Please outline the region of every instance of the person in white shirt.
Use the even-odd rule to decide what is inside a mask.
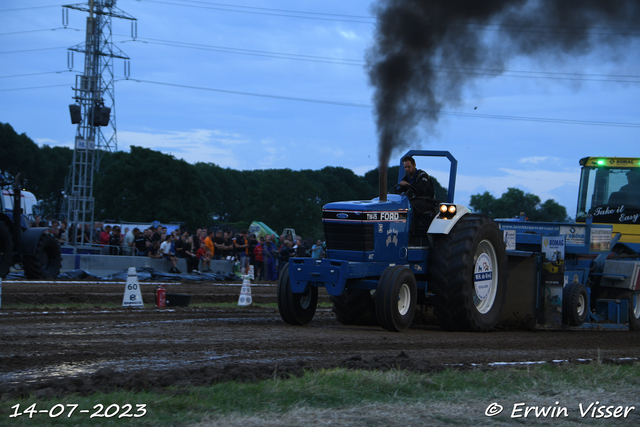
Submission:
[[[171,245],[173,238],[173,234],[168,234],[165,241],[161,244],[160,248],[160,252],[164,258],[168,260],[172,263],[172,267],[169,271],[169,273],[181,274],[181,271],[177,269],[177,265],[178,259],[175,254],[171,252]]]

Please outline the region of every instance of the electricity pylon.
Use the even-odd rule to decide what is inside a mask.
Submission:
[[[79,228],[84,230],[87,225],[91,234],[94,215],[95,201],[93,194],[93,182],[94,172],[99,171],[101,159],[105,151],[117,151],[117,141],[115,111],[114,72],[113,66],[114,58],[125,59],[125,76],[128,77],[130,66],[128,56],[112,43],[112,17],[132,20],[132,36],[136,19],[115,7],[116,0],[90,0],[88,4],[66,5],[62,7],[87,12],[86,41],[68,49],[70,53],[69,60],[72,68],[73,52],[85,53],[84,73],[76,76],[74,91],[75,104],[70,105],[72,124],[78,124],[75,139],[73,161],[65,199],[69,234],[68,243],[91,244],[91,235],[88,240],[82,237],[77,241],[76,234]],[[65,13],[69,11],[63,9],[63,24],[65,24]]]

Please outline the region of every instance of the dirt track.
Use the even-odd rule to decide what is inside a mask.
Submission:
[[[299,374],[305,368],[341,366],[381,369],[399,367],[422,371],[438,370],[450,365],[487,366],[496,362],[580,361],[584,359],[622,362],[640,359],[640,333],[624,331],[503,331],[483,334],[442,332],[435,324],[415,326],[402,333],[391,333],[376,327],[352,327],[339,324],[328,307],[320,307],[312,323],[305,327],[293,327],[283,323],[276,308],[255,307],[219,309],[177,308],[158,309],[154,307],[153,284],[142,284],[144,309],[104,309],[99,306],[106,302],[121,303],[125,284],[121,282],[109,283],[53,283],[2,282],[2,306],[19,303],[42,304],[56,302],[93,303],[96,309],[34,310],[2,308],[0,314],[0,394],[19,395],[31,392],[44,395],[72,392],[86,393],[116,388],[145,389],[186,384],[209,384],[229,379],[248,381],[280,375]],[[165,285],[168,292],[192,295],[191,306],[204,302],[237,302],[240,285],[192,284]],[[254,303],[276,302],[276,286],[267,284],[251,287]],[[320,302],[329,302],[328,297],[321,294]]]

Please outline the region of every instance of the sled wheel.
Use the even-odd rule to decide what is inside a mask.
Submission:
[[[379,280],[375,296],[375,303],[376,317],[380,326],[392,332],[398,332],[407,329],[411,323],[415,312],[417,296],[417,289],[415,277],[412,271],[405,267],[401,266],[394,266],[386,268]]]
[[[32,280],[46,278],[55,278],[59,275],[61,267],[61,251],[58,242],[52,235],[45,233],[41,237],[36,248],[36,254],[23,257],[23,264],[26,277]]]
[[[13,249],[12,240],[11,234],[7,226],[2,222],[0,222],[0,278],[5,278],[9,272],[12,264],[13,253]]]
[[[333,304],[332,310],[336,315],[336,320],[342,324],[347,325],[376,326],[378,325],[375,312],[375,305],[370,291],[366,289],[347,289],[343,295],[330,297]]]
[[[488,331],[493,329],[500,319],[505,301],[506,289],[506,253],[501,231],[491,218],[479,215],[470,214],[462,217],[456,224],[448,235],[434,236],[435,247],[431,261],[429,288],[434,294],[433,301],[434,313],[443,329],[453,331]]]
[[[317,307],[318,295],[318,288],[309,284],[303,293],[292,293],[289,277],[289,264],[286,264],[283,268],[280,275],[277,292],[277,299],[279,312],[284,322],[293,325],[307,325],[313,318]]]
[[[588,311],[588,298],[586,290],[583,284],[575,282],[567,284],[563,291],[562,311],[564,323],[570,326],[579,326],[583,324],[587,317]]]

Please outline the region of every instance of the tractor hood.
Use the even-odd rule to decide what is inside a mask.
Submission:
[[[409,200],[405,196],[395,195],[388,195],[387,201],[380,202],[378,198],[366,201],[350,201],[330,203],[323,207],[323,223],[327,248],[327,256],[350,261],[361,262],[386,261],[399,261],[406,256],[408,241],[408,229],[410,210]]]
[[[408,198],[400,195],[389,194],[386,201],[380,202],[379,198],[375,198],[371,200],[363,200],[336,202],[326,204],[323,208],[323,220],[327,219],[350,220],[379,220],[383,217],[379,215],[375,219],[371,215],[378,212],[397,212],[398,216],[392,216],[397,220],[402,220],[406,221],[407,213],[410,208],[410,204]],[[384,215],[386,219],[389,215]],[[346,215],[339,215],[343,213]]]

